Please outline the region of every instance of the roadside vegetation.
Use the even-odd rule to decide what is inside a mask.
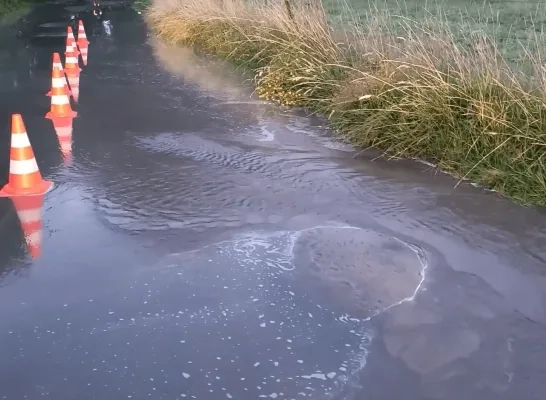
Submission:
[[[132,5],[135,10],[139,12],[143,12],[144,11],[150,6],[151,2],[151,0],[134,0]]]
[[[0,27],[4,27],[9,26],[14,24],[29,12],[33,4],[46,2],[44,0],[0,0]]]
[[[389,157],[415,157],[435,163],[443,170],[461,178],[482,184],[520,203],[546,205],[546,63],[543,52],[546,44],[542,32],[546,4],[514,0],[509,3],[481,3],[459,0],[433,4],[417,1],[405,4],[391,2],[373,3],[355,0],[356,7],[331,0],[168,0],[153,0],[147,12],[147,21],[160,38],[172,43],[192,45],[254,71],[257,92],[261,97],[288,105],[301,106],[325,115],[342,138],[359,147],[380,149]]]
[[[30,7],[30,2],[23,0],[0,0],[0,25],[6,25],[14,22],[28,11]]]

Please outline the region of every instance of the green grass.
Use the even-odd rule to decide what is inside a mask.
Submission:
[[[8,24],[16,21],[19,17],[23,15],[27,12],[29,8],[29,4],[25,1],[19,0],[0,0],[0,25]]]
[[[141,12],[145,11],[150,5],[151,4],[151,0],[135,0],[132,5],[135,10]]]
[[[29,12],[33,4],[42,2],[45,0],[0,0],[0,27],[5,26],[3,27],[12,25]]]
[[[324,5],[333,20],[359,19],[365,21],[371,16],[376,16],[378,10],[388,16],[401,16],[417,21],[421,21],[434,17],[440,19],[449,26],[451,31],[461,44],[468,39],[470,32],[482,32],[491,38],[495,38],[496,46],[506,59],[516,62],[520,61],[522,46],[530,41],[535,42],[538,38],[542,44],[546,44],[542,35],[542,30],[546,23],[546,1],[536,0],[494,0],[490,1],[478,0],[408,0],[404,1],[394,0],[349,0],[349,6],[337,0],[323,0]]]
[[[461,178],[478,182],[520,203],[546,205],[546,68],[542,52],[545,48],[541,28],[542,11],[532,14],[527,1],[518,7],[501,4],[499,8],[462,1],[419,6],[391,2],[367,4],[356,9],[338,3],[315,0],[290,0],[290,13],[283,0],[153,0],[147,15],[150,25],[159,36],[168,42],[189,44],[228,60],[247,66],[254,72],[258,95],[288,105],[302,106],[328,117],[341,138],[361,148],[373,147],[383,150],[388,157],[416,157],[435,162],[440,168]]]

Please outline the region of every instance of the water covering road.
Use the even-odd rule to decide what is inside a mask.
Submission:
[[[0,55],[1,169],[7,178],[10,113],[22,113],[43,176],[56,182],[43,207],[42,255],[34,261],[27,254],[17,214],[9,198],[0,200],[0,399],[297,399],[542,399],[546,386],[546,215],[532,209],[524,209],[474,187],[456,182],[427,166],[411,162],[387,162],[358,153],[332,139],[323,121],[256,100],[238,72],[195,55],[189,49],[171,48],[149,37],[139,15],[127,7],[106,11],[114,29],[110,37],[83,11],[90,41],[89,64],[82,73],[70,160],[63,157],[50,121],[46,120],[52,51],[62,51],[69,8],[83,3],[47,3],[30,18],[33,27],[19,39],[4,39]]]

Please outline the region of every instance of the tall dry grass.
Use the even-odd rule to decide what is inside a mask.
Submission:
[[[356,19],[333,25],[329,20],[319,0],[154,0],[147,14],[148,23],[160,37],[171,43],[188,44],[250,68],[254,72],[258,95],[288,105],[303,106],[326,115],[343,138],[362,148],[373,147],[381,149],[391,157],[416,157],[435,162],[443,169],[460,177],[481,183],[521,203],[546,205],[546,72],[538,39],[531,38],[521,52],[524,68],[516,69],[501,55],[495,40],[482,32],[455,33],[437,14],[421,21],[374,10],[365,21]]]

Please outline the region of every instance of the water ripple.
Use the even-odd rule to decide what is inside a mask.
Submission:
[[[273,151],[268,153],[256,149],[246,150],[222,144],[218,141],[211,141],[192,134],[183,134],[163,133],[150,137],[139,137],[135,138],[137,144],[148,151],[182,157],[186,157],[196,161],[214,165],[241,173],[249,173],[273,180],[280,180],[302,189],[307,189],[316,192],[330,189],[343,190],[343,183],[336,178],[341,168],[316,153],[290,151],[286,152]]]

